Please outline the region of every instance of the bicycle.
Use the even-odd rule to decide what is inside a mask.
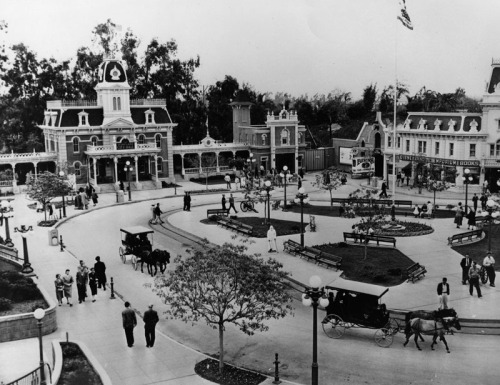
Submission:
[[[247,201],[242,201],[240,204],[240,208],[242,212],[253,211],[255,211],[256,212],[253,201],[249,200],[245,200]]]

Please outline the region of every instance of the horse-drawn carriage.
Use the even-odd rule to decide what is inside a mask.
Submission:
[[[381,297],[390,289],[360,282],[344,280],[337,280],[332,285],[324,287],[327,292],[333,291],[335,294],[333,306],[327,308],[327,315],[323,322],[323,329],[326,335],[332,338],[341,338],[344,334],[346,329],[357,327],[376,329],[374,336],[375,342],[382,347],[388,347],[392,344],[394,336],[399,330],[399,326],[395,321],[390,319],[385,304],[380,302]]]

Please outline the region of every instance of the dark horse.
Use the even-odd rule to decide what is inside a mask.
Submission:
[[[147,266],[148,272],[151,276],[156,276],[158,269],[158,265],[160,268],[160,272],[163,274],[166,269],[168,263],[170,263],[170,253],[165,250],[156,249],[150,252],[146,251],[142,252],[141,257],[141,272],[143,272],[143,266],[145,262]],[[154,274],[153,271],[153,266],[154,268]]]
[[[433,340],[431,345],[431,349],[434,350],[434,345],[437,344],[437,336],[444,343],[448,354],[450,351],[445,336],[445,332],[451,332],[451,327],[454,327],[458,330],[462,329],[458,319],[456,311],[453,309],[444,309],[433,312],[418,311],[408,313],[406,317],[406,329],[405,327],[406,340],[404,346],[408,344],[411,335],[416,334],[414,339],[417,349],[421,350],[418,341],[419,335],[423,342],[422,334],[433,336]]]

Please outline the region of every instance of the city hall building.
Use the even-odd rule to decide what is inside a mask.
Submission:
[[[409,112],[406,121],[396,127],[396,135],[394,139],[393,126],[384,126],[385,135],[384,162],[384,179],[392,179],[393,154],[396,153],[396,170],[410,175],[412,181],[420,174],[431,174],[447,180],[458,189],[464,188],[464,178],[468,169],[470,192],[480,192],[485,180],[491,192],[496,192],[500,190],[500,60],[492,60],[490,77],[481,104],[483,112],[479,113],[456,112],[450,113],[441,113]]]

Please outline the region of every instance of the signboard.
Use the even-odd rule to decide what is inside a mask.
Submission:
[[[352,157],[351,148],[341,147],[339,147],[339,164],[350,165],[352,165]]]
[[[458,166],[480,166],[480,160],[467,160],[449,159],[428,157],[419,155],[404,155],[402,154],[398,156],[400,160],[409,161],[414,161],[424,163],[429,163],[445,165]]]

